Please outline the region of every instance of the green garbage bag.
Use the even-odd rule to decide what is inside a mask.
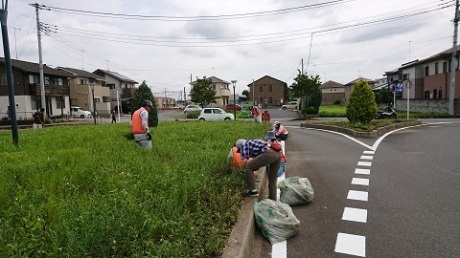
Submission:
[[[269,240],[273,244],[284,241],[293,236],[297,233],[300,222],[294,215],[290,206],[279,201],[275,201],[268,199],[258,202],[254,202],[254,212],[255,216],[256,224],[261,231],[263,236]]]
[[[279,181],[278,186],[280,189],[280,201],[287,204],[292,206],[294,205],[309,204],[313,199],[314,195],[314,191],[312,186],[310,182],[307,178],[293,177],[289,177],[283,181]]]

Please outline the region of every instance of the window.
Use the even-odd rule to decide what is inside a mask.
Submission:
[[[425,76],[429,76],[429,66],[425,66]]]
[[[64,109],[65,107],[65,102],[64,97],[60,96],[56,97],[57,106],[56,104],[57,109],[62,109],[60,108]]]
[[[443,63],[443,73],[447,73],[447,63],[445,60]]]
[[[425,91],[424,93],[424,97],[425,99],[429,99],[430,97],[430,92],[429,91]]]
[[[272,85],[269,85],[269,92],[272,92],[273,88]],[[271,103],[271,102],[270,101],[270,103]]]
[[[433,92],[433,99],[436,99],[437,97],[437,93],[438,95],[437,90],[438,89],[434,89]]]
[[[7,85],[7,78],[5,74],[1,74],[3,75],[0,75],[0,85]]]
[[[263,92],[263,86],[260,86],[260,92]]]
[[[34,83],[40,83],[39,76],[37,75],[29,75],[29,83],[33,84]]]
[[[437,61],[435,64],[435,74],[438,74],[439,72],[439,64]]]
[[[206,114],[211,114],[212,113],[212,109],[204,109],[203,113],[204,112]]]
[[[57,80],[57,85],[61,85],[59,86],[65,85],[63,83],[63,79],[61,78],[57,78],[56,82]]]
[[[49,76],[45,76],[44,79],[44,83],[45,85],[49,85],[50,84],[50,80]]]
[[[214,83],[212,86],[213,91],[214,90],[216,90],[216,85]]]
[[[272,97],[269,97],[269,102],[270,104],[274,102],[273,101]]]
[[[80,83],[81,85],[85,85],[88,84],[87,80],[85,79],[80,79]]]
[[[115,84],[111,83],[113,84],[107,84],[105,85],[111,89],[115,89]]]
[[[405,74],[403,74],[403,80],[409,80],[409,74],[407,73]]]

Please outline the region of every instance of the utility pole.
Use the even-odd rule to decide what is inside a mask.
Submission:
[[[456,115],[455,114],[454,106],[455,94],[455,83],[456,67],[457,61],[456,63],[457,43],[458,26],[459,18],[458,12],[459,8],[459,0],[456,0],[455,10],[454,23],[453,47],[452,51],[451,72],[451,84],[449,96],[449,114],[452,116]]]
[[[37,3],[34,4],[29,4],[34,7],[35,7],[36,15],[36,21],[38,42],[39,60],[39,72],[40,76],[41,102],[41,107],[45,109],[44,118],[46,118],[48,109],[46,108],[45,93],[44,82],[43,65],[42,56],[41,35],[41,26],[39,18],[39,9],[40,9],[44,8]]]
[[[2,0],[2,9],[0,9],[0,18],[3,43],[5,59],[5,66],[7,78],[8,91],[9,99],[9,106],[8,110],[12,128],[12,133],[13,141],[14,145],[18,146],[18,132],[16,114],[16,106],[14,96],[15,96],[14,91],[13,76],[11,62],[9,43],[8,33],[7,26],[7,14],[8,0],[5,4]]]

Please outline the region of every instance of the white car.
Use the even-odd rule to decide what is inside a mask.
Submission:
[[[298,102],[296,101],[290,101],[280,107],[284,110],[289,109],[297,110]]]
[[[184,113],[195,111],[200,111],[203,109],[200,106],[196,105],[187,105],[184,109]]]
[[[235,118],[233,114],[232,113],[228,113],[224,110],[220,108],[203,108],[201,112],[199,117],[198,118],[199,121],[217,121],[226,120],[224,121],[230,120],[234,120]]]
[[[71,113],[73,117],[84,118],[91,118],[92,116],[91,112],[83,110],[81,107],[79,107],[73,106],[75,107],[71,107]]]

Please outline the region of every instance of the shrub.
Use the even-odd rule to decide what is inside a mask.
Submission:
[[[341,104],[341,100],[335,100],[334,103],[334,105],[340,105]]]
[[[367,124],[374,118],[377,113],[378,109],[375,99],[375,96],[370,87],[366,81],[362,79],[355,83],[353,90],[350,95],[349,100],[346,107],[346,112],[348,120],[352,123],[359,122],[363,124]]]

